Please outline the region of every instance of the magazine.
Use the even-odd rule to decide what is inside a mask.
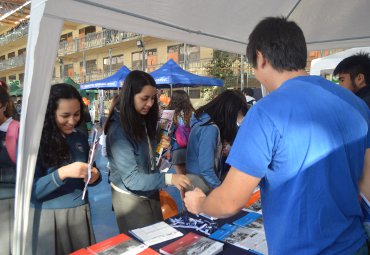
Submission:
[[[173,122],[174,112],[176,111],[172,110],[164,110],[158,123],[158,128],[160,133],[160,137],[164,136],[168,136],[172,126]],[[156,149],[155,160],[157,166],[159,165],[160,161],[161,158],[164,151],[164,148],[159,144]]]
[[[248,214],[233,222],[233,224],[237,225],[238,226],[244,227],[260,218],[262,218],[262,215],[258,213],[254,212],[249,212]]]
[[[220,253],[223,249],[223,243],[204,237],[194,233],[190,232],[181,238],[160,249],[160,252],[167,255],[211,255]]]
[[[102,255],[137,255],[135,254],[144,255],[155,255],[160,254],[155,251],[147,246],[139,242],[124,234],[120,234],[116,236],[88,247],[87,250],[89,254]]]
[[[179,231],[164,222],[158,222],[160,223],[153,224],[146,227],[135,229],[130,231],[131,235],[132,234],[141,241],[145,244],[149,246],[157,244],[166,241],[182,236],[184,235]]]

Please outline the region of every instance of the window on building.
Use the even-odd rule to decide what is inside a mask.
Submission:
[[[184,45],[182,44],[179,44],[177,45],[168,46],[167,49],[167,60],[172,59],[176,62],[178,63],[182,63],[184,60]]]
[[[72,32],[71,32],[61,35],[60,40],[60,42],[65,41],[69,42],[72,41],[73,36]]]
[[[146,62],[147,72],[151,72],[155,70],[157,66],[157,49],[148,49],[150,50],[146,50]]]
[[[10,75],[9,77],[8,75],[8,80],[11,81],[16,80],[16,75]]]
[[[86,35],[91,33],[95,33],[96,31],[96,27],[94,26],[90,26],[80,29],[79,30],[79,37],[82,37]]]
[[[6,56],[5,58],[5,55],[1,55],[3,56],[0,56],[0,61],[3,60],[5,60]]]
[[[10,52],[12,53],[8,53],[8,59],[11,58],[15,57],[15,52]]]
[[[68,76],[73,77],[74,75],[74,73],[73,64],[65,64],[64,66],[60,65],[60,72],[63,76],[64,77]]]
[[[189,97],[192,98],[197,99],[195,98],[200,98],[201,94],[200,91],[201,93],[200,89],[196,88],[197,89],[190,89],[189,92]]]
[[[0,77],[0,81],[6,82],[6,77]]]
[[[97,67],[97,60],[95,59],[91,60],[87,60],[86,63],[86,67],[85,65],[86,71],[86,75],[88,75],[92,73],[94,71],[96,71]],[[82,72],[83,66],[83,62],[80,62],[80,69]]]
[[[186,46],[188,47],[188,61],[191,62],[196,62],[200,61],[200,48],[199,46],[191,45]]]
[[[123,62],[123,54],[115,56],[112,56],[112,71],[117,70],[122,67],[124,63]],[[109,57],[105,57],[107,58],[103,58],[103,71],[105,72],[109,72],[110,70],[110,61]]]
[[[132,70],[142,70],[142,52],[140,51],[136,52],[132,52],[132,60],[131,67],[132,65]]]
[[[19,56],[26,53],[26,48],[21,48],[23,49],[19,49],[18,52],[18,56]]]
[[[20,73],[18,76],[20,78],[18,78],[21,84],[25,83],[24,82],[24,73]]]

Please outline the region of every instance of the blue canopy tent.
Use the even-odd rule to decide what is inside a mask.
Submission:
[[[100,80],[94,81],[83,84],[82,83],[80,88],[83,90],[92,89],[116,89],[121,87],[121,84],[124,80],[130,71],[126,66],[122,66],[116,73],[110,76]]]
[[[150,73],[155,80],[158,88],[169,88],[184,87],[207,86],[224,86],[224,81],[220,79],[197,75],[189,72],[181,68],[174,60],[170,59],[163,66],[156,70]]]

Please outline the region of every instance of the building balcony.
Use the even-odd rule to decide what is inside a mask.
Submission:
[[[15,57],[0,61],[0,71],[1,71],[18,67],[21,67],[25,65],[26,54],[23,54]]]
[[[13,42],[27,36],[28,34],[28,27],[29,27],[28,23],[25,23],[20,25],[16,28],[4,35],[0,35],[0,47],[1,47],[11,42]]]
[[[85,37],[79,38],[75,38],[70,41],[62,41],[59,43],[58,56],[63,56],[96,48],[98,48],[126,41],[138,38],[139,34],[125,32],[121,32],[114,30],[105,30],[100,32],[87,34]]]

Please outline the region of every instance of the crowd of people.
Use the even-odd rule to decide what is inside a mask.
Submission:
[[[187,209],[194,214],[204,213],[220,218],[232,216],[245,206],[254,189],[259,185],[261,191],[263,215],[269,254],[348,254],[363,255],[368,253],[367,240],[359,200],[360,192],[370,201],[370,119],[369,106],[370,59],[368,54],[361,54],[344,59],[333,72],[339,76],[340,87],[318,76],[310,76],[305,72],[307,53],[305,38],[297,24],[282,17],[272,17],[261,20],[249,37],[247,56],[254,69],[256,78],[268,89],[269,95],[256,102],[251,91],[225,90],[205,105],[195,110],[187,94],[180,90],[173,92],[168,109],[174,110],[173,127],[167,136],[158,136],[159,104],[155,80],[146,72],[136,70],[129,73],[119,94],[114,100],[104,126],[106,138],[106,153],[109,163],[113,210],[121,234],[163,220],[158,191],[168,186],[175,186],[182,195]],[[84,106],[81,96],[73,86],[66,84],[51,85],[33,183],[27,248],[31,254],[66,254],[95,243],[91,220],[88,196],[83,196],[85,184],[96,185],[101,181],[100,170],[93,166],[88,180],[88,137],[78,127],[84,120]],[[0,211],[0,240],[1,254],[11,254],[11,238],[14,209],[14,196],[16,169],[16,148],[19,123],[11,118],[14,109],[6,82],[0,82]],[[155,161],[155,152],[158,144],[170,151],[170,161],[173,167],[172,171],[160,172]]]

